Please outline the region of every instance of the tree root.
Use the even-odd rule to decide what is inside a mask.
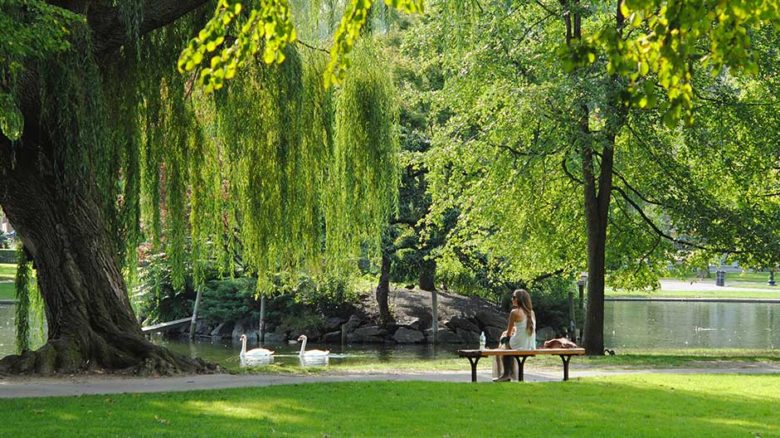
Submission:
[[[137,352],[120,350],[115,347],[110,349],[100,348],[79,349],[77,343],[61,340],[51,340],[37,351],[27,351],[19,355],[10,355],[0,359],[0,375],[47,375],[85,373],[114,373],[144,376],[167,376],[181,374],[203,374],[218,373],[222,371],[218,365],[198,358],[193,359],[172,352],[164,348],[148,343],[149,347]],[[121,363],[129,366],[117,367]]]

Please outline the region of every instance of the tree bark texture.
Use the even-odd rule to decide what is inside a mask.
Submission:
[[[0,361],[0,371],[41,373],[68,372],[96,369],[129,369],[135,372],[168,374],[183,371],[201,371],[208,368],[205,362],[175,355],[151,343],[144,338],[130,306],[124,281],[117,264],[102,212],[95,196],[95,185],[86,180],[80,187],[64,187],[52,168],[52,163],[44,153],[48,148],[31,147],[30,140],[39,137],[29,132],[35,129],[29,122],[24,136],[25,146],[14,151],[8,141],[0,142],[0,204],[35,262],[38,286],[44,302],[48,329],[48,342],[40,350],[7,357]]]

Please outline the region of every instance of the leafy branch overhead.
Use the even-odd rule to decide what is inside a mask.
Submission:
[[[68,36],[72,33],[70,29],[75,29],[77,24],[85,24],[85,18],[38,0],[2,0],[0,4],[2,11],[0,15],[0,133],[12,140],[19,140],[23,127],[23,118],[18,106],[17,99],[14,95],[14,88],[26,62],[43,60],[58,53],[62,53],[69,48]]]
[[[717,0],[695,1],[645,0],[624,0],[618,9],[625,23],[619,27],[605,25],[599,31],[583,41],[582,45],[569,48],[567,54],[570,68],[593,63],[599,51],[605,54],[608,72],[629,79],[629,98],[632,104],[641,108],[655,106],[654,84],[645,80],[652,75],[666,92],[667,100],[660,107],[664,112],[664,121],[669,127],[681,120],[691,123],[693,115],[693,72],[695,68],[707,69],[715,77],[726,68],[733,68],[755,74],[758,64],[751,46],[751,32],[765,25],[776,25],[780,19],[780,4],[775,0],[745,0],[727,1]]]
[[[179,72],[188,72],[200,67],[199,82],[208,93],[223,87],[224,81],[235,77],[236,70],[262,50],[265,64],[282,63],[285,58],[283,51],[286,46],[296,41],[296,32],[292,22],[288,0],[261,0],[259,6],[242,15],[243,5],[239,1],[219,0],[214,15],[181,54],[178,63]],[[351,0],[334,35],[334,41],[331,51],[331,59],[325,72],[325,85],[332,85],[341,82],[350,63],[349,55],[365,25],[373,0]],[[384,0],[387,5],[404,12],[415,13],[423,11],[423,0]],[[226,45],[230,36],[234,38],[232,44]]]

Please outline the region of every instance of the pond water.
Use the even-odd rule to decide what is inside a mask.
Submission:
[[[780,348],[780,304],[772,303],[734,303],[634,301],[630,302],[605,302],[605,346],[609,348],[732,348],[771,349]]]
[[[780,348],[780,304],[755,303],[607,302],[605,306],[605,346],[609,348],[735,348],[768,349]],[[454,357],[456,349],[465,347],[461,345],[349,345],[322,345],[309,343],[307,349],[326,349],[331,351],[330,365],[401,361],[410,359],[429,360]],[[228,341],[202,341],[191,342],[153,337],[154,342],[168,347],[183,354],[201,357],[233,368],[239,364],[240,343]],[[15,353],[14,305],[0,305],[0,357]],[[268,345],[276,352],[274,360],[275,364],[298,364],[298,345]],[[249,349],[256,347],[250,342]]]

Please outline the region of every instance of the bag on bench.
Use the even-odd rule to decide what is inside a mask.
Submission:
[[[575,348],[579,348],[576,344],[568,339],[563,337],[559,338],[552,339],[545,341],[542,348],[549,349],[557,349],[564,348],[562,349]]]

